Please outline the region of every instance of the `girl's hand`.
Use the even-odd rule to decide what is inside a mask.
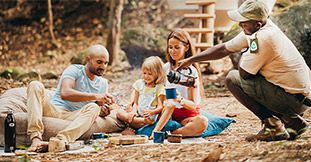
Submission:
[[[138,116],[138,113],[134,111],[132,111],[128,113],[132,116]]]
[[[153,140],[154,139],[153,132],[152,132],[150,137],[148,138],[151,140]]]
[[[146,118],[147,118],[153,115],[154,115],[154,114],[153,110],[145,109],[143,111],[145,119]]]
[[[133,111],[133,107],[132,104],[128,104],[125,109],[126,112],[130,112]]]
[[[176,105],[176,101],[172,100],[165,100],[164,103],[164,107],[171,108],[175,107],[174,108],[177,106]]]

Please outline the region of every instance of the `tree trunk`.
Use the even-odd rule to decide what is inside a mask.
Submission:
[[[53,17],[52,7],[52,3],[51,0],[48,0],[48,9],[49,25],[49,30],[52,40],[52,44],[56,46],[57,47],[59,47],[59,45],[55,37],[54,32]]]
[[[109,60],[109,64],[112,65],[116,65],[119,63],[120,59],[119,60],[120,42],[120,37],[121,31],[120,33],[121,22],[121,18],[124,2],[124,0],[113,0],[110,5],[109,22],[109,30],[110,28],[109,34],[107,40],[107,48],[110,54]]]

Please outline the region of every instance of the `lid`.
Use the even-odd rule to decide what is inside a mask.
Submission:
[[[8,110],[7,114],[10,115],[14,114],[13,113],[13,111],[12,110]]]

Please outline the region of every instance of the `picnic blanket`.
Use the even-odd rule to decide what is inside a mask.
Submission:
[[[209,141],[203,138],[184,138],[186,139],[182,139],[181,143],[172,143],[168,142],[165,138],[164,144],[154,143],[153,140],[148,140],[148,142],[143,144],[122,145],[120,145],[118,146],[127,147],[132,147],[143,146],[162,145],[177,145],[194,144],[213,143],[212,141]],[[103,147],[99,148],[95,148],[93,144],[89,144],[87,145],[86,145],[82,148],[74,150],[68,150],[61,153],[64,154],[78,154],[84,152],[90,152],[95,151],[98,149],[106,149]],[[0,156],[13,156],[16,154],[12,153],[4,153],[4,148],[2,147],[0,147]],[[29,154],[38,154],[38,153],[23,151],[24,153]]]
[[[222,117],[215,115],[210,114],[203,110],[201,110],[200,113],[207,118],[208,118],[208,126],[204,132],[199,136],[197,137],[204,137],[216,135],[220,133],[228,127],[231,123],[235,123],[235,120],[231,118],[223,117]],[[172,131],[182,127],[182,125],[176,121],[172,120],[169,120],[166,124],[162,130],[163,131]],[[138,133],[136,134],[151,136],[151,134],[157,123],[157,122],[152,125],[148,125],[141,128],[136,131]]]

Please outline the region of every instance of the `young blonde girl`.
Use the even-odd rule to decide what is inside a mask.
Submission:
[[[162,112],[163,106],[163,101],[165,97],[165,87],[164,89],[165,74],[163,70],[163,62],[159,57],[155,56],[151,56],[146,59],[145,60],[142,65],[142,79],[137,80],[133,85],[133,91],[134,97],[132,102],[130,108],[126,110],[122,110],[122,109],[117,112],[117,118],[122,121],[128,123],[130,127],[135,128],[140,128],[148,124],[153,124],[157,120],[158,114]]]

